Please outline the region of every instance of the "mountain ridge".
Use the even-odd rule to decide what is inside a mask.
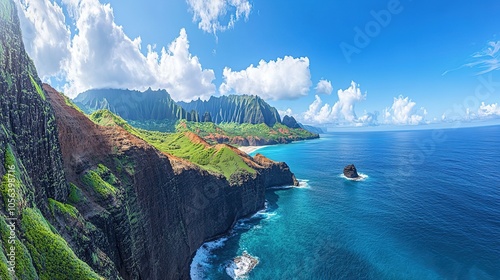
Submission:
[[[123,89],[114,89],[109,88],[105,89],[91,89],[80,94],[72,101],[86,113],[90,114],[95,111],[102,109],[107,109],[127,120],[141,121],[152,120],[160,121],[184,119],[197,122],[199,118],[197,112],[188,112],[177,104],[170,96],[166,90],[152,90],[150,87],[147,91],[142,91]]]
[[[211,96],[208,100],[204,101],[199,99],[188,102],[178,102],[179,105],[188,111],[197,111],[201,115],[208,113],[211,117],[212,122],[217,124],[225,122],[228,123],[246,123],[255,124],[264,123],[271,127],[277,123],[281,123],[281,119],[277,110],[277,109],[271,106],[258,96],[250,95],[224,95],[222,96]]]

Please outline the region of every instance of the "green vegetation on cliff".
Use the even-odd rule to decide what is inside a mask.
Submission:
[[[82,193],[82,192],[75,184],[71,183],[70,184],[70,189],[68,198],[68,202],[74,204],[76,204],[80,202],[85,199]]]
[[[55,210],[63,214],[71,216],[71,217],[76,219],[77,218],[78,210],[73,206],[68,204],[62,203],[53,199],[50,198],[48,199],[49,207],[53,215],[54,215]]]
[[[107,198],[108,197],[116,194],[117,190],[113,185],[117,183],[117,179],[114,175],[105,165],[99,164],[96,168],[87,171],[83,174],[82,178],[82,182],[93,189],[93,190],[103,198]]]
[[[149,89],[143,92],[133,90],[113,89],[92,89],[78,95],[74,100],[75,104],[79,106],[84,111],[89,114],[99,110],[106,109],[129,121],[136,121],[143,122],[152,120],[159,121],[186,119],[192,121],[198,121],[198,116],[197,112],[190,112],[175,103],[175,102],[165,90],[153,90]]]
[[[39,210],[31,208],[25,208],[23,212],[21,224],[23,230],[24,230],[27,241],[27,246],[30,252],[40,277],[40,279],[45,279],[49,280],[56,279],[80,279],[84,280],[97,279],[102,279],[84,262],[79,259],[69,247],[65,240],[58,234],[54,232]]]
[[[7,172],[2,176],[0,189],[3,199],[4,206],[6,211],[8,211],[7,207],[9,199],[13,199],[15,202],[15,211],[19,211],[25,201],[25,195],[26,191],[22,183],[20,175],[21,171],[15,156],[14,155],[11,146],[7,145],[5,149],[4,156],[4,167]]]
[[[230,178],[231,175],[237,172],[242,172],[255,173],[255,171],[246,164],[241,157],[230,148],[226,146],[210,146],[201,139],[199,139],[193,134],[180,133],[166,134],[151,132],[146,132],[147,138],[150,143],[161,151],[186,159],[210,171],[211,171],[223,174],[226,178]]]
[[[9,239],[11,231],[3,215],[0,215],[0,229],[3,246],[7,251],[14,245],[15,259],[15,274],[18,279],[37,279],[39,278],[35,269],[33,265],[33,261],[29,252],[27,248],[17,237],[17,236],[13,239]],[[7,271],[9,273],[9,277],[3,278],[3,275],[1,279],[14,279],[11,274]],[[14,240],[14,244],[12,244],[12,240]],[[0,272],[0,275],[4,274]],[[0,271],[2,270],[0,267]]]
[[[31,74],[29,76],[32,84],[35,88],[37,92],[43,100],[46,100],[45,94],[44,93],[40,86],[35,80]]]

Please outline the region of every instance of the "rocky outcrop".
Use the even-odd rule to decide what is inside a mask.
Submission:
[[[346,165],[348,166],[344,167],[343,173],[345,177],[352,179],[355,179],[360,178],[360,177],[357,172],[356,167],[352,164],[350,165]]]
[[[201,116],[207,112],[210,113],[212,122],[217,123],[227,122],[256,124],[263,123],[271,127],[275,124],[281,122],[277,109],[271,106],[258,96],[242,95],[226,95],[228,96],[212,97],[208,101],[197,100],[189,102],[179,102],[177,103],[187,111],[197,111]]]
[[[226,268],[226,273],[233,279],[237,279],[241,278],[245,276],[252,271],[259,262],[259,259],[249,254],[247,253],[249,252],[244,251],[242,255],[235,258],[233,260]]]
[[[291,172],[287,164],[283,162],[276,162],[271,160],[259,153],[252,158],[266,169],[263,170],[264,175],[265,173],[264,180],[266,186],[275,186],[292,185],[297,186],[300,184],[295,177]],[[282,182],[286,182],[286,184],[282,184]]]
[[[49,99],[55,109],[61,147],[65,164],[65,170],[72,183],[82,190],[88,201],[77,205],[78,210],[97,227],[95,238],[90,238],[88,246],[106,255],[100,262],[108,265],[92,265],[95,270],[111,279],[187,279],[189,275],[189,266],[191,258],[199,246],[204,242],[227,232],[238,219],[256,212],[264,206],[266,187],[296,184],[296,180],[285,163],[274,162],[260,155],[252,159],[245,154],[234,148],[258,173],[253,176],[247,173],[236,173],[228,181],[222,176],[211,174],[186,161],[160,152],[119,127],[100,127],[92,122],[72,107],[66,105],[62,95],[45,85]],[[119,181],[116,185],[118,195],[109,200],[102,200],[82,181],[82,174],[100,164],[104,164]],[[81,251],[81,258],[91,263],[92,253]],[[128,166],[133,172],[127,170],[124,166]],[[106,260],[111,260],[111,265]]]

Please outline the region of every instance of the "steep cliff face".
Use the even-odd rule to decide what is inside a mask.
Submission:
[[[61,202],[67,200],[69,188],[65,180],[53,110],[47,100],[34,66],[24,49],[15,4],[9,0],[0,0],[0,174],[1,180],[0,195],[0,279],[61,279],[66,275],[72,275],[72,279],[99,279],[98,275],[84,262],[80,260],[63,237],[67,233],[55,229],[52,225],[57,222],[53,213],[62,206],[76,216],[72,208]]]
[[[280,117],[278,112],[275,108],[271,106],[258,96],[240,95],[230,95],[228,96],[212,97],[207,101],[198,100],[189,102],[179,102],[178,104],[188,111],[194,110],[195,111],[202,115],[208,112],[210,114],[212,122],[217,123],[227,122],[256,124],[263,123],[271,127],[277,123],[281,123]]]
[[[25,169],[30,171],[25,183],[37,187],[39,191],[29,194],[30,198],[35,198],[40,206],[50,197],[63,200],[67,195],[67,188],[64,182],[64,175],[62,171],[62,163],[59,156],[60,152],[57,137],[53,113],[40,87],[41,83],[31,60],[24,50],[17,13],[11,1],[1,0],[2,10],[0,14],[0,120],[1,127],[0,132],[0,141],[2,149],[0,153],[0,161],[4,163],[4,150],[10,144],[14,154],[22,163]],[[5,170],[1,170],[1,174],[5,174]]]
[[[229,180],[220,175],[209,173],[186,161],[160,152],[118,126],[100,126],[93,123],[85,116],[65,103],[64,97],[45,84],[48,97],[55,110],[65,165],[65,170],[72,183],[80,190],[85,202],[76,203],[79,212],[97,227],[96,236],[100,236],[100,243],[93,244],[97,252],[103,252],[107,257],[99,261],[105,263],[107,258],[115,265],[120,277],[127,279],[185,279],[189,277],[188,270],[192,255],[203,242],[226,232],[236,220],[260,209],[264,206],[266,186],[296,184],[296,180],[287,166],[281,163],[263,164],[234,149],[257,172],[254,176],[248,173],[237,174]],[[104,181],[114,176],[117,180],[108,180],[116,191],[104,198],[85,179],[92,170],[102,175]],[[94,269],[109,278],[117,277],[109,267],[96,265]],[[91,256],[81,256],[85,260],[91,260]]]

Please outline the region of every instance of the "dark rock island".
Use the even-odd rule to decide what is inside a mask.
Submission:
[[[345,177],[352,179],[356,179],[360,178],[359,173],[358,175],[356,167],[352,164],[350,165],[346,165],[348,166],[344,167],[343,173]]]

